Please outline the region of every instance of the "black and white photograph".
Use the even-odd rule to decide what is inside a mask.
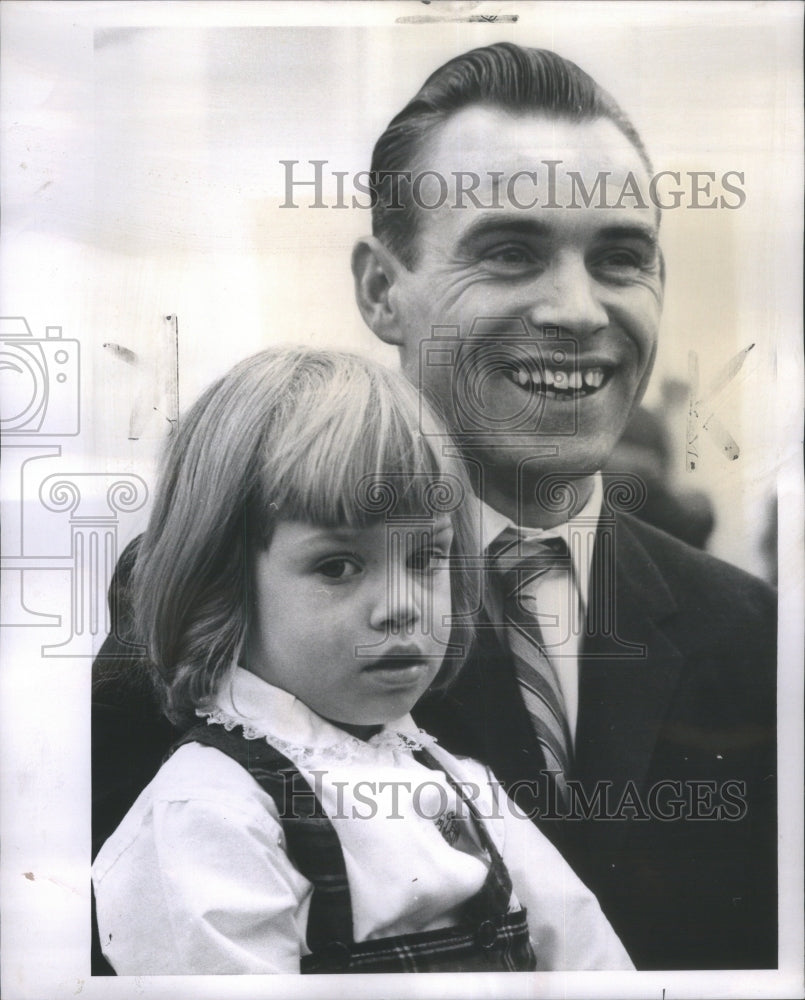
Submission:
[[[0,633],[2,995],[12,1000],[175,998],[783,998],[803,994],[803,220],[803,4],[795,2],[509,2],[432,0],[4,2],[0,8],[0,415],[2,530]]]

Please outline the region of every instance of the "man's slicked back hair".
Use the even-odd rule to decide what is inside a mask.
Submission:
[[[583,122],[603,118],[611,120],[635,147],[648,171],[652,173],[651,163],[639,134],[615,100],[577,65],[549,50],[529,48],[506,42],[472,50],[449,61],[433,72],[414,97],[392,120],[375,145],[371,167],[373,202],[372,214],[373,232],[407,267],[413,268],[417,261],[417,228],[420,216],[411,196],[411,185],[391,172],[414,171],[417,159],[432,132],[455,113],[471,105],[497,107],[515,113],[540,112],[572,122]]]

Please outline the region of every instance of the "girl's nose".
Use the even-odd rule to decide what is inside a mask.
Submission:
[[[373,595],[373,601],[370,613],[370,624],[374,630],[395,633],[413,633],[415,627],[422,617],[422,586],[417,574],[411,570],[405,557],[404,539],[391,532],[386,542],[391,551],[386,562],[385,586],[380,586],[377,593]]]

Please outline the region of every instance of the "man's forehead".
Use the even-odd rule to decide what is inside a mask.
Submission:
[[[522,226],[539,235],[583,230],[586,237],[611,235],[616,228],[642,229],[649,240],[656,237],[659,213],[647,197],[651,178],[637,149],[612,121],[604,118],[575,122],[538,113],[511,113],[503,109],[477,105],[462,109],[433,131],[424,145],[414,172],[419,187],[414,187],[415,202],[426,218],[420,221],[420,237],[427,242],[428,230],[449,231],[457,237],[470,226],[473,230]]]
[[[523,112],[485,105],[471,105],[453,114],[444,122],[434,127],[420,150],[416,169],[448,169],[452,171],[473,170],[495,175],[502,171],[525,169],[545,161],[592,165],[595,170],[614,172],[647,171],[637,149],[612,120],[603,117],[576,122],[541,111]]]

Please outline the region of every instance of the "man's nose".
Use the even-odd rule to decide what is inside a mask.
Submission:
[[[528,320],[536,328],[559,327],[580,338],[587,337],[605,328],[609,323],[609,316],[601,297],[601,289],[587,268],[586,263],[580,254],[568,254],[553,262],[552,266],[540,275],[533,287],[533,302],[528,311]]]

